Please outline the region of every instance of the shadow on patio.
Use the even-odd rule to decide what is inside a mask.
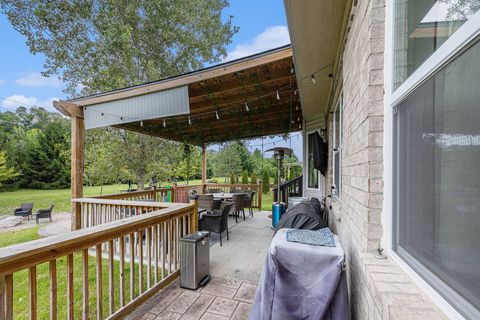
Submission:
[[[263,265],[273,234],[270,228],[271,220],[268,216],[269,212],[254,212],[254,218],[247,217],[247,221],[239,220],[239,224],[230,224],[230,241],[224,241],[222,247],[213,239],[216,243],[210,247],[210,273],[212,278],[206,287],[194,291],[180,288],[178,280],[155,295],[126,319],[247,319],[250,311],[252,302],[260,276]]]

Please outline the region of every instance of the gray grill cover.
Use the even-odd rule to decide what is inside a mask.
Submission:
[[[348,320],[349,316],[346,275],[343,269],[344,261],[344,252],[336,235],[335,237],[336,247],[325,247],[309,245],[286,241],[286,229],[280,229],[273,238],[257,290],[249,320],[289,320],[302,319],[335,320]]]
[[[293,207],[288,209],[286,213],[282,217],[276,227],[276,231],[283,228],[306,229],[311,230],[315,230],[327,227],[327,223],[321,218],[322,209],[321,205],[318,199],[314,198],[308,201],[304,201],[299,203]]]

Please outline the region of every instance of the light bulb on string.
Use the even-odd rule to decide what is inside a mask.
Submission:
[[[297,105],[295,110],[298,111],[299,108],[298,105]]]
[[[220,115],[219,117],[218,111],[215,111],[216,119],[219,120],[220,120]]]
[[[140,126],[143,127],[144,127],[144,125],[143,121],[144,120],[140,121]]]
[[[297,89],[294,90],[294,94],[296,97],[297,93]]]
[[[166,128],[166,119],[164,119],[163,122],[163,127]]]
[[[192,122],[190,116],[188,116],[188,124],[191,125],[192,125]]]
[[[280,97],[278,89],[276,92],[276,96],[277,100],[280,100]]]
[[[250,110],[247,102],[245,104],[245,108],[248,113]]]
[[[316,84],[316,81],[315,76],[313,73],[311,76],[312,83],[315,84]]]

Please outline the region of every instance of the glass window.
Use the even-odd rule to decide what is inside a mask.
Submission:
[[[313,155],[314,133],[310,133],[309,135],[308,133],[308,149],[307,147],[308,153],[308,177],[307,181],[308,185],[308,188],[311,188],[318,189],[319,185],[318,178],[318,170],[314,168],[314,157]]]
[[[334,187],[333,191],[333,195],[340,197],[341,193],[341,180],[342,160],[343,138],[343,96],[341,95],[338,103],[334,111],[333,116],[333,160],[333,181],[332,186]]]
[[[429,57],[471,16],[480,9],[480,0],[395,0],[395,16],[394,69],[395,67],[393,90],[397,88]]]
[[[401,257],[467,318],[480,320],[480,124],[480,42],[477,42],[419,87],[396,107],[397,111],[394,117],[394,233],[394,248]]]

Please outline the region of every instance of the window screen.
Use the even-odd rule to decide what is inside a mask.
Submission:
[[[469,319],[480,319],[480,238],[480,44],[477,42],[409,95],[403,102],[396,106],[397,112],[394,118],[394,177],[394,248],[401,257],[441,294]]]

